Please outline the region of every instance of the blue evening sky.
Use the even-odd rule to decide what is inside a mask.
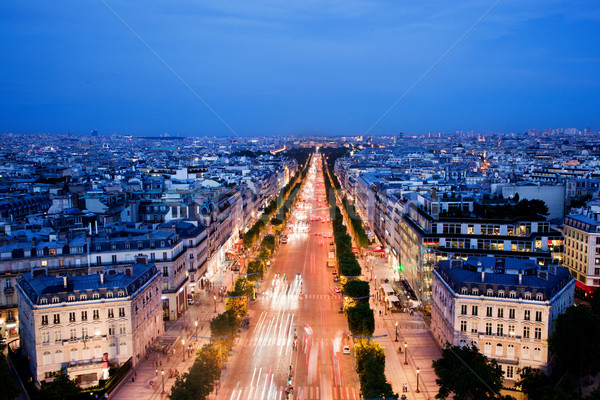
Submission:
[[[362,134],[493,5],[495,1],[349,0],[272,0],[268,1],[212,0],[145,1],[135,0],[3,0],[0,4],[0,132],[43,132],[84,134],[95,128],[102,134],[118,133],[138,135],[232,135],[225,125],[105,6],[105,2],[239,135],[338,134]],[[503,0],[370,132],[378,134],[468,131],[486,132],[521,132],[528,128],[568,127],[600,129],[600,1]]]

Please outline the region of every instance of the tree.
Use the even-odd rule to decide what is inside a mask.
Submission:
[[[2,394],[0,395],[0,399],[4,399],[9,400],[14,399],[21,392],[16,386],[14,381],[11,375],[10,375],[5,353],[4,354],[5,345],[0,344],[0,386],[2,389]]]
[[[346,308],[346,314],[347,316],[349,329],[352,334],[359,336],[372,336],[375,328],[374,314],[368,303],[359,303],[354,306]]]
[[[75,380],[70,379],[64,368],[62,370],[51,373],[49,378],[53,378],[53,381],[47,384],[42,386],[42,390],[40,392],[40,396],[45,399],[60,400],[76,399],[80,395],[81,389],[78,385]]]
[[[580,399],[580,397],[574,394],[572,388],[564,388],[565,384],[570,382],[563,377],[560,382],[562,385],[558,386],[551,382],[547,375],[538,369],[534,369],[528,366],[517,371],[521,378],[516,384],[527,396],[528,400],[573,400]]]
[[[343,295],[348,297],[355,298],[368,297],[365,299],[358,300],[361,302],[368,302],[368,298],[370,292],[369,283],[364,281],[356,280],[349,280],[344,286],[342,291]]]
[[[581,395],[581,383],[583,377],[600,372],[600,344],[597,339],[600,334],[600,317],[590,311],[587,307],[581,306],[570,306],[564,313],[559,315],[555,321],[555,330],[549,338],[549,348],[559,364],[560,364],[578,379],[579,392]]]
[[[453,392],[455,400],[471,400],[496,399],[502,387],[503,377],[502,369],[495,359],[490,360],[478,351],[477,346],[453,346],[448,342],[442,352],[442,357],[434,361],[432,365],[437,376],[436,382],[440,388],[435,399],[447,399]]]

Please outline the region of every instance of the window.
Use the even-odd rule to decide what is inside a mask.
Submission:
[[[97,293],[93,293],[92,298],[93,299],[99,299],[99,294]]]
[[[120,307],[119,310],[119,317],[124,317],[125,315],[125,309],[124,307]]]
[[[524,299],[527,300],[531,300],[531,294],[530,292],[526,292],[524,295]]]
[[[472,306],[472,315],[476,316],[477,314],[478,316],[478,306]]]
[[[498,318],[503,318],[503,308],[498,308],[497,313]]]
[[[69,302],[75,301],[75,295],[69,295],[67,299]]]
[[[528,327],[524,327],[523,330],[523,338],[530,338],[530,328]]]
[[[468,289],[466,287],[462,287],[461,292],[461,294],[466,295],[468,294]]]
[[[542,338],[542,333],[541,328],[537,328],[537,326],[534,331],[534,335],[535,339],[541,340]]]
[[[119,291],[118,293],[118,297],[123,297],[124,296],[124,292],[123,291]]]
[[[514,337],[515,335],[515,325],[508,325],[508,332],[509,336]]]
[[[108,335],[110,336],[115,335],[115,328],[112,324],[110,327],[109,325],[108,331]]]
[[[168,267],[163,267],[163,277],[168,277],[169,275]]]
[[[126,328],[125,324],[120,324],[119,327],[119,334],[122,335],[126,333]]]
[[[163,260],[166,261],[168,260],[167,256],[167,252],[163,252]]]
[[[542,312],[540,311],[536,311],[536,316],[535,320],[539,322],[543,321],[542,320]]]
[[[117,257],[116,255],[112,255],[112,263],[115,264],[117,263]]]
[[[86,321],[87,319],[87,311],[82,311],[81,314],[81,319],[82,321]]]
[[[493,315],[493,308],[491,307],[487,307],[486,310],[486,316],[488,317],[492,317]]]
[[[69,320],[70,322],[74,322],[76,321],[75,312],[69,312]]]
[[[466,315],[467,313],[467,305],[461,305],[461,313],[462,315]]]
[[[507,366],[506,373],[506,377],[510,379],[514,378],[514,367],[512,366]]]
[[[537,293],[536,296],[536,300],[539,301],[543,301],[544,297],[543,299],[543,293]]]
[[[48,263],[47,265],[48,262],[46,260],[42,260],[41,262],[41,266],[43,267],[47,267]]]
[[[48,316],[46,315],[42,315],[41,320],[41,325],[48,325]]]
[[[507,347],[507,358],[512,359],[514,358],[515,350],[515,349],[514,345],[510,344]]]
[[[486,335],[492,335],[492,323],[486,323]]]
[[[503,348],[502,344],[498,343],[496,346],[496,356],[502,356],[503,354]]]
[[[531,313],[530,310],[524,310],[524,320],[530,320]]]
[[[96,256],[96,263],[97,265],[101,265],[102,264],[102,260],[101,256]]]
[[[509,309],[509,319],[515,319],[515,310],[516,309],[513,308]]]
[[[99,319],[99,310],[95,309],[97,310],[93,310],[93,319],[95,320]]]
[[[491,356],[492,351],[492,347],[491,342],[485,342],[484,347],[484,354],[487,356]]]
[[[110,291],[106,293],[106,297],[109,298],[113,298],[113,292],[110,292]]]
[[[467,330],[467,321],[461,321],[460,324],[460,331],[462,332],[466,332]]]
[[[50,339],[50,337],[49,332],[46,331],[42,333],[42,342],[45,343],[49,343]]]
[[[54,338],[55,342],[61,342],[62,340],[61,336],[61,332],[62,331],[58,330],[54,332]]]
[[[478,295],[478,288],[473,288],[472,291],[472,295]]]
[[[541,361],[541,349],[539,348],[534,348],[533,357],[534,360],[537,361]]]
[[[111,309],[108,309],[108,318],[114,318],[114,311],[111,307]]]
[[[516,298],[516,292],[514,291],[510,291],[509,294],[509,298]]]
[[[498,297],[499,297],[503,298],[505,295],[505,294],[504,290],[499,290],[498,293]]]
[[[529,359],[530,355],[529,348],[528,346],[524,346],[522,349],[521,353],[521,357],[524,359]]]
[[[493,291],[492,289],[488,289],[486,292],[486,296],[491,297],[493,296]]]
[[[71,328],[70,331],[70,340],[75,340],[77,337],[76,329],[75,328]]]
[[[82,338],[85,340],[89,339],[88,338],[88,329],[89,328],[86,327],[82,328]]]
[[[41,298],[40,300],[40,304],[47,304],[47,298]]]
[[[55,304],[59,303],[60,301],[59,297],[53,297],[52,299],[52,303]]]
[[[53,317],[54,320],[54,324],[60,324],[60,314],[54,314]]]
[[[501,336],[505,335],[503,333],[503,324],[498,324],[497,327],[497,336]]]

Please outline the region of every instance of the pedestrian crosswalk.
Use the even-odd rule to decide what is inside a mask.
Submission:
[[[339,299],[339,295],[325,294],[305,294],[304,293],[303,298],[307,300],[326,300]]]
[[[297,400],[359,400],[359,393],[358,389],[352,386],[330,386],[322,387],[314,385],[293,387],[291,398]],[[225,399],[260,399],[264,398],[271,399],[286,399],[286,386],[278,387],[272,386],[266,389],[258,386],[244,386],[238,385],[228,393],[223,394]]]

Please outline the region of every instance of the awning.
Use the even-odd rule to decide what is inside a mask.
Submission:
[[[378,247],[374,249],[373,248],[373,252],[381,253],[385,253],[385,250],[383,249],[384,248]]]
[[[584,284],[577,280],[575,280],[575,286],[579,288],[590,293],[593,293],[596,289],[595,287],[591,287]]]
[[[243,245],[243,241],[244,240],[240,239],[236,241],[235,244],[236,246],[240,246]]]
[[[227,249],[225,252],[225,254],[234,255],[238,253],[233,249]]]
[[[400,301],[398,297],[394,295],[393,295],[386,297],[386,300],[392,302],[396,302]]]

